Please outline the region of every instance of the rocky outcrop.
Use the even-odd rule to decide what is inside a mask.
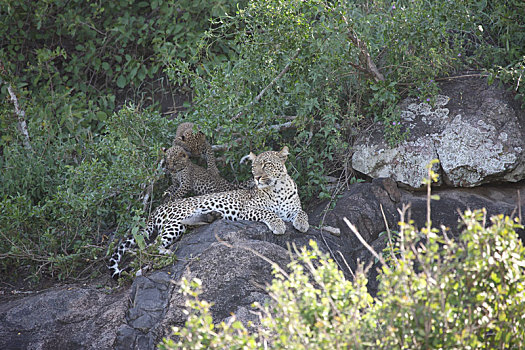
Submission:
[[[512,95],[497,85],[488,86],[483,78],[467,78],[441,84],[441,94],[432,101],[423,102],[412,98],[406,99],[399,105],[403,127],[409,130],[408,139],[394,148],[388,147],[383,140],[382,132],[378,130],[357,142],[353,147],[352,165],[353,169],[372,177],[390,177],[399,182],[414,188],[421,187],[423,177],[427,174],[426,167],[432,159],[440,159],[440,166],[436,165],[434,170],[441,175],[440,182],[457,187],[472,187],[491,182],[516,182],[525,178],[525,113],[514,100]]]
[[[203,282],[201,298],[213,303],[212,312],[215,321],[220,322],[234,314],[241,322],[257,321],[257,317],[251,312],[253,302],[264,303],[268,296],[264,287],[272,281],[272,268],[267,259],[285,267],[291,257],[288,248],[291,244],[301,247],[308,244],[309,240],[315,240],[321,249],[330,254],[350,279],[349,269],[355,270],[358,260],[371,265],[375,261],[343,221],[344,216],[357,226],[360,233],[378,252],[386,246],[386,235],[379,236],[386,228],[381,208],[390,228],[395,230],[399,217],[397,210],[405,204],[411,204],[411,216],[418,226],[423,226],[426,215],[426,199],[424,194],[400,189],[392,179],[376,179],[370,183],[357,183],[345,192],[332,210],[326,211],[327,203],[320,205],[310,213],[310,223],[328,225],[341,228],[341,236],[334,236],[311,227],[305,235],[288,224],[286,234],[278,236],[271,233],[264,224],[249,222],[231,222],[220,220],[184,235],[175,248],[178,261],[173,265],[159,271],[152,271],[136,278],[130,287],[123,287],[111,293],[97,286],[79,285],[54,289],[27,297],[0,303],[0,349],[153,349],[162,338],[171,335],[171,326],[183,326],[186,319],[184,312],[185,297],[179,292],[179,283],[182,277],[190,278],[197,277]],[[435,227],[442,225],[450,227],[452,232],[458,232],[459,216],[456,209],[487,207],[489,214],[505,213],[510,214],[517,209],[517,189],[525,194],[525,182],[510,187],[486,186],[473,189],[445,189],[437,191],[442,199],[432,203],[432,219]],[[372,265],[369,271],[369,289],[372,294],[377,290],[376,265]],[[525,196],[521,195],[521,208],[525,210]]]
[[[322,238],[320,232],[312,228],[307,234],[300,233],[289,224],[285,235],[277,236],[270,232],[264,224],[248,222],[231,222],[220,220],[183,236],[175,248],[178,260],[173,266],[159,271],[154,271],[135,279],[131,287],[125,291],[110,295],[89,286],[77,286],[54,290],[0,304],[0,349],[153,349],[162,337],[170,335],[172,326],[181,326],[185,323],[184,298],[180,293],[178,283],[183,276],[188,278],[199,277],[203,282],[203,298],[213,302],[212,315],[219,322],[235,313],[240,320],[246,323],[254,317],[250,312],[252,303],[256,301],[263,303],[267,297],[264,287],[272,281],[272,266],[264,259],[268,259],[284,267],[289,261],[290,253],[287,245],[294,244],[299,247],[307,245],[310,239],[316,240],[323,251],[328,251],[327,245],[336,250],[345,251],[340,239],[326,234]]]

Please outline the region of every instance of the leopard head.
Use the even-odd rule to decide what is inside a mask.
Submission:
[[[246,157],[252,161],[252,172],[256,186],[261,189],[274,186],[278,180],[286,176],[287,176],[287,170],[285,164],[289,151],[287,146],[284,146],[282,150],[278,152],[276,151],[270,151],[264,152],[256,156],[255,154],[251,153]]]
[[[165,148],[162,149],[165,155],[165,159],[166,169],[170,172],[177,172],[183,169],[188,166],[189,159],[189,155],[183,147],[175,145],[167,149]]]
[[[176,135],[173,143],[174,147],[175,145],[183,147],[191,156],[198,157],[205,151],[207,142],[205,134],[197,129],[195,130],[194,124],[189,122],[185,122],[180,124],[177,129]]]

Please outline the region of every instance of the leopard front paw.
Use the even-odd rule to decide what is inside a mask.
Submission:
[[[277,221],[271,223],[271,225],[269,225],[271,231],[276,235],[282,235],[285,233],[286,229],[286,227],[284,221],[280,220],[279,221],[275,220]]]
[[[300,212],[296,217],[293,222],[293,226],[298,230],[303,233],[308,231],[309,227],[308,218],[307,214],[304,212]]]

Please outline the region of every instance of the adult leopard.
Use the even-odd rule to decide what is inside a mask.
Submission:
[[[246,220],[264,222],[274,234],[284,234],[286,227],[284,221],[291,222],[296,229],[304,233],[309,229],[308,216],[302,209],[296,185],[292,178],[288,175],[285,162],[289,153],[288,147],[284,146],[280,152],[270,151],[264,152],[257,156],[251,152],[247,157],[252,163],[252,172],[255,184],[254,188],[215,193],[173,201],[161,205],[155,210],[148,221],[144,234],[151,239],[155,233],[160,237],[161,245],[159,249],[160,253],[169,253],[168,247],[186,231],[186,226],[202,216],[214,212],[219,212],[226,220]],[[109,268],[114,278],[119,277],[122,271],[119,266],[119,262],[126,251],[136,247],[135,238],[130,237],[120,244],[110,259]]]

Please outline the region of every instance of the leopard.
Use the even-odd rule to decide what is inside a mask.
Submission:
[[[223,219],[232,221],[245,220],[264,223],[273,234],[282,235],[286,232],[285,222],[291,222],[294,228],[303,233],[307,232],[309,228],[308,216],[302,208],[297,185],[288,173],[285,163],[289,154],[289,147],[285,146],[279,151],[265,151],[256,156],[252,151],[246,158],[252,162],[252,171],[254,186],[248,189],[241,189],[185,198],[162,204],[152,213],[142,233],[151,242],[153,238],[159,240],[159,253],[164,254],[170,254],[169,247],[183,235],[189,226],[199,222],[202,216],[214,212],[220,213]],[[135,239],[132,235],[118,245],[111,257],[108,267],[113,278],[118,279],[124,270],[118,266],[126,251],[133,250],[137,244]]]
[[[214,174],[211,171],[191,162],[189,153],[181,146],[176,145],[169,148],[162,149],[165,155],[165,159],[166,169],[171,176],[172,184],[164,193],[164,202],[170,201],[182,198],[191,192],[196,195],[202,195],[217,192],[222,192],[234,190],[240,188],[224,179],[220,175]]]
[[[208,142],[204,133],[200,131],[198,126],[191,122],[186,122],[179,124],[176,133],[172,146],[180,146],[190,153],[191,157],[200,158],[204,158],[206,161],[206,165],[209,172],[215,175],[219,175],[219,171],[216,164],[216,160],[211,146]]]

